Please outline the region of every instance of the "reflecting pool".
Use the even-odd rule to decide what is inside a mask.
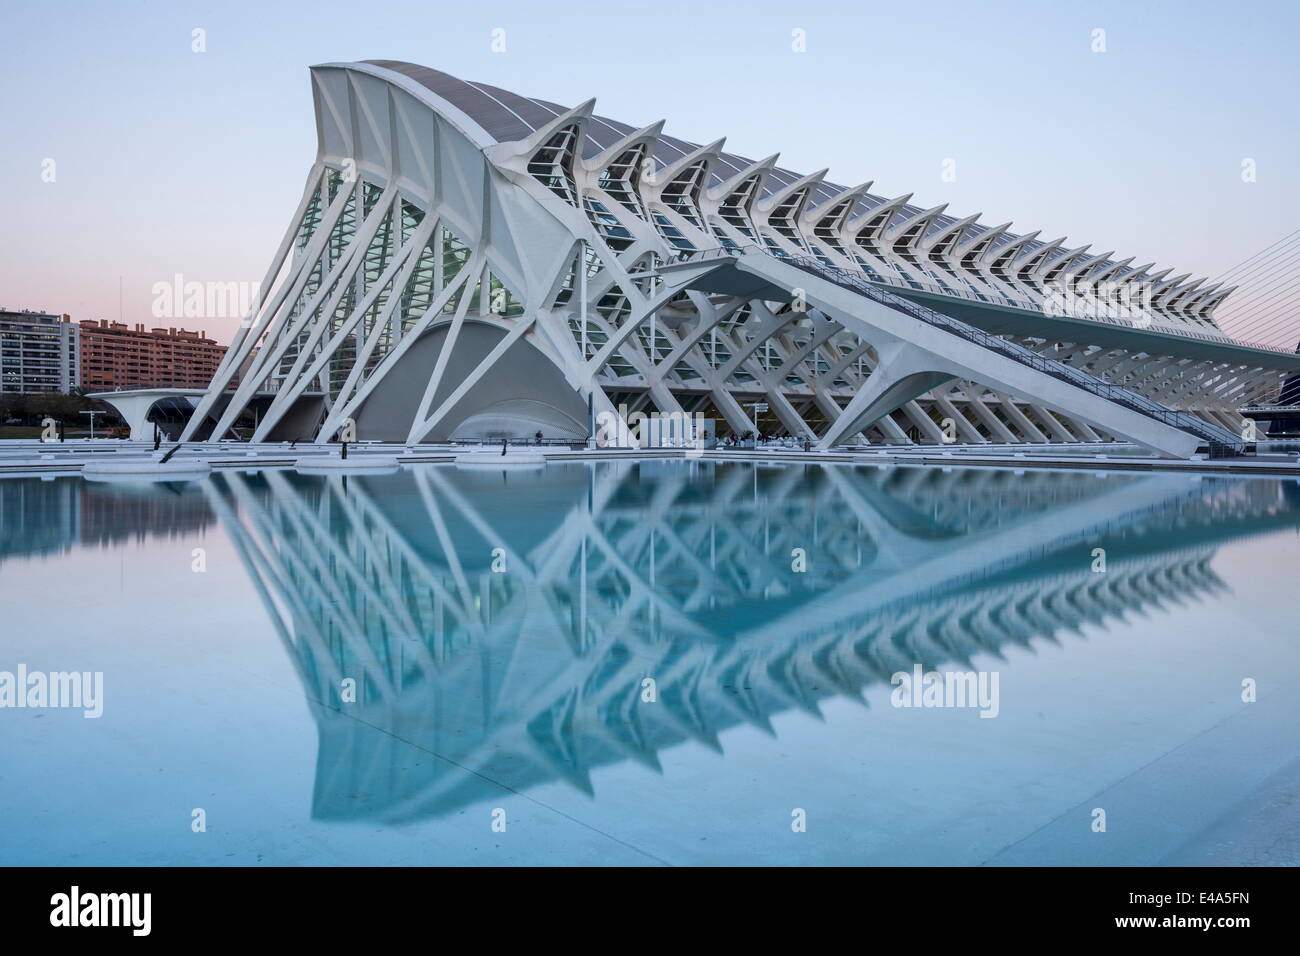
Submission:
[[[0,862],[42,864],[1151,864],[1300,862],[1294,794],[1300,779],[1300,633],[1295,614],[1300,562],[1300,483],[1286,479],[1161,474],[641,460],[553,464],[531,471],[415,465],[389,475],[308,476],[285,470],[224,471],[190,484],[93,484],[76,477],[0,479],[0,674],[102,673],[102,716],[74,707],[0,706]],[[897,676],[938,675],[932,699]]]

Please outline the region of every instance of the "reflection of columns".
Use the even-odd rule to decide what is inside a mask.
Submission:
[[[741,722],[773,734],[772,716],[793,707],[814,714],[828,695],[858,697],[898,669],[968,663],[1009,643],[1027,645],[1088,624],[1105,627],[1119,615],[1221,587],[1209,566],[1216,538],[1186,550],[1162,551],[1158,543],[1174,519],[1206,528],[1276,512],[1283,499],[1263,481],[1191,484],[1179,476],[1099,476],[1094,474],[792,466],[760,469],[706,462],[638,465],[620,462],[577,465],[582,481],[548,484],[542,497],[556,524],[526,544],[503,530],[475,492],[476,479],[450,468],[421,465],[388,478],[310,478],[284,473],[223,472],[204,483],[307,688],[321,737],[315,810],[321,816],[379,816],[398,820],[439,813],[557,778],[590,793],[593,768],[627,759],[658,769],[658,751],[687,739],[720,750],[720,733]],[[1140,557],[1114,547],[1105,576],[1049,560],[1066,549],[1129,528],[1139,528]],[[511,508],[533,512],[532,483],[511,478]],[[359,679],[358,709],[335,710],[340,680]],[[663,706],[639,706],[640,681],[654,676]],[[809,548],[808,572],[792,574],[787,555],[792,546]],[[487,572],[489,551],[503,548],[509,573]],[[410,745],[439,756],[411,764]],[[753,612],[760,601],[771,601],[769,616]]]

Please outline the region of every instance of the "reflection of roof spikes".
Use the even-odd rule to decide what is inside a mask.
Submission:
[[[640,708],[632,703],[622,709],[611,709],[606,712],[600,727],[605,737],[627,756],[658,774],[663,775],[663,767],[641,720]],[[637,700],[635,694],[628,693],[629,702]]]
[[[967,535],[959,543],[949,542],[926,550],[909,547],[906,558],[900,557],[897,566],[906,568],[906,576],[901,583],[895,575],[865,586],[845,582],[819,598],[815,609],[804,613],[835,617],[839,612],[852,613],[896,602],[907,595],[899,590],[900,583],[909,584],[914,591],[941,586],[968,573],[970,563],[985,566],[1003,561],[1014,562],[1026,560],[1025,540],[1034,540],[1034,549],[1043,550],[1043,542],[1054,542],[1057,548],[1080,536],[1095,535],[1098,526],[1171,500],[1171,484],[1148,481],[1122,485],[1032,516],[1005,529]],[[780,619],[761,626],[750,640],[777,640],[788,623]],[[1178,482],[1174,498],[1195,493]]]
[[[806,686],[795,656],[796,652],[793,650],[767,663],[768,673],[775,678],[772,686],[778,690],[801,710],[820,721],[825,719],[819,706],[818,697]]]
[[[682,682],[672,683],[659,689],[659,703],[676,724],[693,739],[718,753],[722,753],[723,749],[716,732],[705,716],[699,697],[699,681],[701,672],[697,672],[692,678]]]
[[[529,736],[538,746],[528,754],[529,758],[542,764],[557,776],[588,796],[595,796],[588,768],[577,761],[578,755],[567,740],[567,728],[554,726],[539,719],[528,724]]]
[[[378,691],[364,702],[365,716],[385,734],[400,724],[404,738],[477,772],[506,757],[521,767],[511,784],[523,789],[557,776],[590,793],[593,768],[631,758],[658,770],[658,752],[689,737],[719,749],[721,732],[744,721],[771,733],[771,716],[794,705],[813,713],[834,692],[854,697],[914,664],[976,666],[982,655],[1003,655],[1009,642],[1030,648],[1085,623],[1106,627],[1116,611],[1212,587],[1208,562],[1218,531],[1199,548],[1170,551],[1154,536],[1125,537],[1140,550],[1113,551],[1108,575],[1079,574],[1073,557],[1080,544],[1124,526],[1164,528],[1175,513],[1210,528],[1275,507],[1257,483],[1217,483],[1215,489],[1242,489],[1198,511],[1206,489],[1164,476],[1114,477],[1034,472],[1018,480],[1015,505],[988,493],[1006,486],[1007,473],[844,472],[828,469],[810,498],[818,512],[848,516],[838,528],[854,539],[881,537],[883,548],[907,548],[916,561],[850,562],[815,589],[812,602],[776,601],[764,621],[750,615],[707,642],[673,628],[649,632],[646,620],[699,597],[702,571],[682,562],[692,548],[706,559],[713,547],[728,571],[743,565],[745,594],[719,571],[708,587],[726,603],[766,598],[763,565],[748,560],[763,535],[764,508],[743,494],[752,484],[725,470],[711,487],[663,477],[649,489],[636,468],[622,463],[599,470],[594,488],[574,488],[573,512],[520,541],[493,509],[480,509],[463,476],[445,469],[420,469],[430,495],[393,495],[391,482],[416,483],[416,475],[348,482],[249,479],[235,472],[214,478],[214,495],[239,506],[219,510],[266,604],[290,629],[285,643],[313,700],[325,700],[339,673],[375,672]],[[348,762],[348,748],[325,744],[357,722],[316,706],[323,742],[317,789],[375,793],[364,803],[326,799],[335,815],[429,813],[488,797],[435,775],[402,778],[402,801],[396,800],[382,764]],[[923,526],[915,520],[952,497],[956,485],[993,501],[989,519],[972,513],[959,531],[936,535],[951,519],[941,509]],[[800,503],[801,487],[781,484],[796,468],[765,476],[764,499],[795,514],[815,510]],[[462,739],[458,721],[415,719],[433,699],[440,708],[481,709],[479,736]],[[483,537],[509,549],[511,575],[490,575],[478,557]],[[428,597],[381,615],[375,606],[405,578]],[[635,705],[641,674],[654,674],[667,708]],[[540,652],[582,622],[589,636],[578,652]],[[858,532],[853,508],[864,503],[887,518]],[[349,581],[330,592],[339,570],[363,569],[373,582]],[[823,522],[819,547],[833,556],[835,528]],[[643,582],[653,547],[661,570],[654,586]],[[435,507],[456,534],[433,534]],[[578,548],[587,554],[586,588],[579,591]],[[650,616],[640,589],[654,590],[658,603]],[[455,602],[471,621],[448,614]],[[673,571],[690,567],[689,586]],[[714,489],[700,503],[698,488]],[[477,667],[482,681],[465,681]]]

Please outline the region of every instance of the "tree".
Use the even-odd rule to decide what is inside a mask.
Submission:
[[[17,393],[0,393],[0,424],[14,417],[22,417],[24,413],[24,396]]]
[[[78,414],[87,404],[84,400],[76,396],[53,392],[37,393],[21,396],[24,400],[23,411],[27,418],[38,420],[49,417],[71,424],[77,421]]]

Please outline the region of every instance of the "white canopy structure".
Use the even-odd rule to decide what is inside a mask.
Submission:
[[[372,61],[320,65],[311,69],[319,144],[302,196],[262,286],[264,292],[181,437],[223,436],[245,415],[256,420],[252,440],[331,439],[347,424],[360,438],[410,442],[518,436],[588,438],[596,414],[675,413],[709,416],[739,434],[755,427],[748,408],[767,406],[759,427],[818,443],[1135,441],[1168,456],[1186,456],[1205,443],[1239,441],[1244,402],[1270,399],[1300,357],[1235,343],[1214,324],[1213,310],[1230,291],[1060,239],[1047,241],[909,202],[780,168],[774,156],[756,162],[663,134],[663,121],[637,128],[595,115],[593,100],[569,109],[403,62]]]

